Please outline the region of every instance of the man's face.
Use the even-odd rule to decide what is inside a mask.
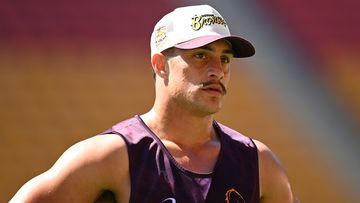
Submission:
[[[217,112],[221,109],[223,97],[226,93],[228,83],[230,76],[230,61],[233,56],[230,43],[224,40],[219,40],[199,48],[189,50],[175,49],[172,52],[168,60],[169,73],[168,84],[169,93],[171,94],[170,98],[183,108],[187,109],[201,116],[209,115]]]

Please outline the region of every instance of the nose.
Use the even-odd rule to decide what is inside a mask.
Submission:
[[[220,59],[214,59],[210,61],[209,64],[207,71],[208,77],[212,79],[221,80],[224,76],[225,73],[224,72],[223,65]]]

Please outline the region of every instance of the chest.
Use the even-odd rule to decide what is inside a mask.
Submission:
[[[231,149],[231,147],[219,146],[209,150],[197,153],[191,151],[181,150],[164,149],[164,146],[155,143],[149,143],[146,147],[138,145],[130,146],[129,149],[131,188],[130,202],[164,202],[164,200],[176,200],[176,202],[190,202],[213,203],[225,202],[226,195],[235,194],[238,202],[253,202],[257,202],[258,197],[258,181],[256,164],[254,164],[255,159],[242,159],[250,154],[235,155],[241,151]]]
[[[218,159],[221,147],[220,142],[216,141],[209,143],[205,145],[191,148],[183,147],[171,142],[165,141],[163,143],[170,155],[174,160],[176,162],[186,170],[191,171],[202,174],[208,174],[212,172],[215,166]]]

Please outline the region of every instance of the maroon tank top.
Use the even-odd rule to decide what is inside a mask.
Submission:
[[[259,186],[258,159],[257,148],[252,140],[229,128],[214,121],[213,126],[219,138],[221,145],[220,153],[213,171],[211,174],[201,174],[192,172],[182,167],[172,156],[160,140],[146,125],[138,115],[132,118],[119,123],[103,133],[104,134],[111,133],[120,135],[126,142],[128,151],[131,186],[130,203],[239,203],[259,203]]]

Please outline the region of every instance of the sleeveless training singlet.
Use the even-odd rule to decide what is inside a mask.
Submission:
[[[215,166],[211,174],[198,174],[185,169],[175,160],[160,140],[146,125],[138,115],[134,117],[119,123],[102,134],[111,133],[120,135],[126,142],[128,151],[131,188],[130,203],[259,203],[259,182],[257,149],[252,140],[229,128],[214,121],[213,126],[218,136],[221,143],[220,153]]]

